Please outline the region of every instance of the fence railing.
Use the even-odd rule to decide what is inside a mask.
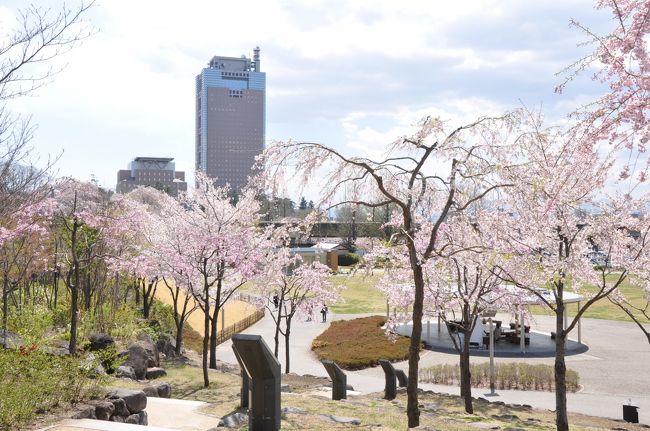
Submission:
[[[226,341],[231,338],[234,334],[242,331],[246,329],[263,318],[265,314],[263,309],[257,309],[254,313],[238,321],[233,324],[226,327],[219,331],[217,335],[217,344],[221,344],[222,342]]]

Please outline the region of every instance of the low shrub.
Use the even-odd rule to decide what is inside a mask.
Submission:
[[[77,358],[50,356],[40,351],[34,343],[29,347],[24,347],[17,351],[0,349],[0,375],[2,379],[0,386],[0,429],[17,429],[23,424],[30,422],[36,414],[65,403],[75,403],[89,397],[98,395],[102,380],[97,378],[91,380],[96,365]]]
[[[391,340],[382,327],[386,321],[385,317],[379,316],[372,316],[345,321],[334,321],[327,330],[313,340],[312,349],[320,360],[328,359],[337,363],[341,368],[351,370],[361,369],[378,365],[379,359],[387,359],[391,361],[403,360],[407,358],[410,338],[398,336],[395,340]]]
[[[338,256],[338,265],[341,266],[351,266],[355,265],[360,262],[361,258],[360,256],[354,253],[349,253],[347,254],[343,254]]]
[[[547,391],[554,391],[554,370],[553,366],[541,364],[533,364],[509,362],[501,364],[495,364],[495,384],[498,389],[505,389]],[[458,365],[442,364],[420,370],[420,382],[449,385],[455,385],[460,383],[460,370]],[[489,362],[479,364],[471,364],[471,386],[488,388],[490,384],[489,371]],[[567,370],[567,390],[573,392],[577,391],[579,387],[579,378],[578,373],[572,370]]]

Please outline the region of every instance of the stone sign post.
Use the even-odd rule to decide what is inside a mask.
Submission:
[[[232,338],[234,350],[241,360],[244,369],[249,379],[250,392],[249,401],[249,431],[276,431],[280,429],[281,415],[280,403],[281,371],[280,365],[260,335],[240,334],[235,334]]]

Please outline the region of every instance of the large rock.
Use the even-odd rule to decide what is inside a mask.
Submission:
[[[143,391],[147,397],[158,397],[158,392],[156,388],[152,386],[146,386],[142,388]]]
[[[133,414],[129,416],[125,419],[125,423],[130,424],[144,425],[148,425],[148,417],[146,411],[142,411],[135,414]]]
[[[123,399],[129,412],[132,414],[137,413],[145,409],[147,404],[147,398],[144,392],[140,390],[118,389],[114,389],[109,392],[107,396],[110,399]]]
[[[137,342],[144,347],[147,351],[149,355],[149,361],[147,365],[149,367],[157,367],[160,365],[159,356],[159,352],[155,342],[153,340],[149,334],[145,333],[140,333],[137,337]]]
[[[104,349],[115,345],[113,338],[109,334],[99,333],[95,332],[90,334],[89,339],[90,345],[89,343],[88,349],[91,351],[96,351]]]
[[[82,406],[77,408],[79,409],[72,417],[72,419],[96,419],[95,412],[95,407],[93,406]]]
[[[10,331],[5,330],[0,328],[0,347],[11,349],[19,349],[23,345],[23,341],[20,336]]]
[[[148,368],[145,375],[147,380],[150,380],[159,378],[167,375],[166,371],[162,368],[158,367],[154,367],[152,368]]]
[[[121,365],[123,366],[119,366],[115,373],[115,376],[118,377],[127,378],[132,380],[136,380],[137,378],[135,371],[132,366],[127,366]]]
[[[164,382],[159,384],[154,386],[154,387],[157,391],[158,395],[158,397],[163,398],[171,398],[171,394],[172,390],[171,384],[166,382]]]
[[[219,427],[238,428],[243,424],[248,421],[248,416],[245,414],[240,412],[236,412],[225,416],[221,418],[218,424]]]
[[[126,354],[126,359],[122,366],[131,367],[134,371],[136,379],[145,379],[148,365],[151,359],[147,350],[138,341],[137,343],[133,343],[128,346],[128,350]]]
[[[173,358],[178,356],[175,351],[176,345],[176,339],[169,334],[165,334],[156,344],[159,352],[162,353],[168,357]]]
[[[115,407],[113,403],[109,401],[103,401],[98,403],[95,407],[95,415],[98,420],[108,421],[115,411]]]
[[[124,400],[120,398],[115,398],[117,399],[111,399],[112,405],[113,403],[114,409],[113,416],[117,416],[126,417],[130,415],[130,413],[128,409]]]

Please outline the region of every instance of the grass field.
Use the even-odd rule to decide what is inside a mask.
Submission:
[[[333,312],[340,314],[376,313],[386,313],[386,300],[383,295],[375,286],[380,276],[378,275],[366,276],[358,273],[354,275],[337,275],[332,277],[332,282],[346,286],[342,293],[342,301],[330,307]],[[611,320],[629,321],[628,316],[619,308],[607,299],[603,299],[590,307],[583,317]],[[621,287],[622,293],[634,304],[638,306],[645,304],[643,292],[626,281]],[[552,312],[540,306],[535,306],[530,308],[533,314],[551,315]],[[568,307],[570,316],[576,313],[577,304],[569,304]]]

